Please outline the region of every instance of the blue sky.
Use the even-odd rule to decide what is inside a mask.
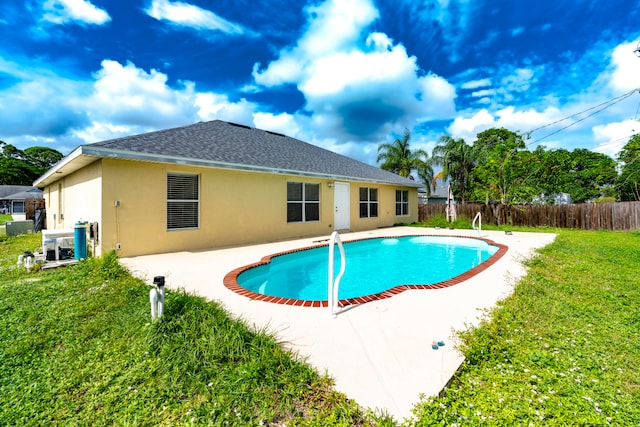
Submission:
[[[81,144],[202,121],[220,119],[283,133],[375,165],[378,144],[389,142],[409,128],[413,146],[430,151],[443,133],[472,143],[477,133],[494,126],[522,132],[534,131],[528,141],[530,149],[541,143],[548,148],[585,148],[615,156],[631,135],[640,132],[640,59],[633,53],[640,41],[640,2],[625,0],[540,0],[534,3],[509,0],[338,0],[316,1],[275,0],[25,0],[0,0],[0,139],[23,149],[34,145],[49,146],[66,154]]]

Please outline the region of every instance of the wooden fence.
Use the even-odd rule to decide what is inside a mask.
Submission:
[[[542,227],[542,226],[591,230],[605,229],[610,230],[640,230],[640,202],[619,202],[617,203],[579,204],[561,205],[542,205],[456,204],[458,218],[472,221],[478,211],[482,213],[482,222],[497,225]],[[419,221],[423,222],[437,216],[445,216],[445,204],[425,204],[419,206]]]

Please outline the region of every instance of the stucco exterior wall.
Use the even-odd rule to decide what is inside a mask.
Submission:
[[[145,254],[206,249],[313,236],[329,236],[334,228],[334,189],[329,185],[333,180],[269,173],[242,171],[104,158],[45,188],[48,210],[48,224],[54,224],[59,228],[70,228],[79,219],[99,222],[100,242],[97,255],[115,249],[120,256],[133,256]],[[408,187],[410,216],[395,216],[395,186],[350,182],[350,229],[356,231],[388,226],[398,223],[409,223],[418,221],[417,189]],[[200,223],[198,229],[178,230],[167,230],[167,173],[197,174],[200,178]],[[320,183],[320,220],[315,222],[287,223],[287,182]],[[360,187],[378,188],[379,214],[377,218],[359,218],[359,191]],[[58,212],[63,213],[63,219],[52,217]]]
[[[44,188],[43,194],[47,210],[47,228],[50,230],[55,229],[72,228],[77,221],[101,222],[102,169],[100,160],[97,161],[59,180]]]

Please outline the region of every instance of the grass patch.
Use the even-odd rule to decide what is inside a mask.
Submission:
[[[8,215],[0,214],[0,237],[2,237],[6,236],[6,232],[5,223],[9,221],[12,221],[12,216]]]
[[[149,287],[122,268],[113,253],[66,268],[30,273],[15,265],[17,254],[38,248],[39,234],[5,238],[0,243],[0,425],[150,425],[334,425],[355,426],[392,424],[388,418],[364,412],[352,401],[334,391],[332,382],[286,351],[265,331],[253,332],[242,323],[232,320],[217,304],[180,292],[167,292],[164,318],[150,324]]]
[[[443,228],[464,229],[472,229],[472,223],[465,219],[456,219],[456,221],[448,222],[445,216],[435,216],[425,222],[411,224],[411,226],[420,227]]]
[[[418,223],[411,224],[411,226],[420,227],[462,229],[472,229],[472,222],[464,218],[459,218],[452,222],[447,222],[446,216],[434,216],[427,221]],[[482,230],[507,231],[532,232],[546,232],[557,233],[561,229],[549,227],[532,227],[520,226],[484,224],[481,224]]]
[[[0,225],[4,225],[6,222],[14,220],[13,219],[11,215],[0,214]]]
[[[637,362],[640,358],[637,332],[640,327],[640,290],[636,273],[640,270],[640,232],[594,232],[562,230],[554,243],[541,251],[539,256],[528,262],[529,273],[516,287],[514,293],[491,312],[481,326],[461,333],[462,350],[467,359],[450,385],[440,397],[427,399],[415,408],[416,426],[445,425],[636,425],[640,424],[640,368]]]

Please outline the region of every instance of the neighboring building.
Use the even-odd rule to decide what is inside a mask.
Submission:
[[[14,221],[21,221],[27,219],[33,219],[34,211],[43,206],[43,194],[41,190],[30,186],[12,185],[2,185],[0,188],[0,213],[11,215]]]
[[[436,187],[436,189],[431,191],[431,194],[427,196],[426,190],[420,188],[419,199],[419,204],[447,204],[448,200],[448,189],[447,185],[441,185]]]
[[[116,249],[121,256],[204,249],[312,236],[327,236],[334,230],[364,230],[418,221],[417,191],[422,185],[377,168],[280,134],[217,120],[80,146],[36,181],[34,185],[43,188],[47,207],[47,228],[72,228],[77,221],[97,222],[96,254]]]

